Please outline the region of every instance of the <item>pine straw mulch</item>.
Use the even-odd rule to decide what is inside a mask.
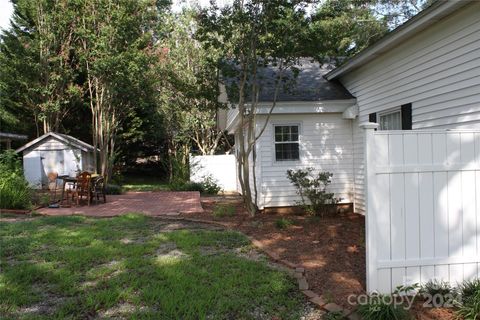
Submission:
[[[266,249],[279,255],[280,259],[284,259],[305,268],[308,282],[311,290],[322,295],[328,300],[336,303],[348,309],[352,308],[347,299],[350,294],[357,295],[365,292],[366,271],[365,252],[365,221],[362,215],[351,213],[344,213],[322,218],[296,215],[262,214],[252,217],[248,215],[239,196],[231,195],[226,196],[202,197],[202,203],[205,213],[181,214],[186,217],[220,222],[229,228],[240,231],[260,241]],[[421,303],[416,303],[412,311],[417,319],[431,320],[442,319],[454,319],[453,311],[445,309],[428,309],[422,308]],[[211,215],[216,206],[235,206],[235,215],[218,217]],[[292,224],[288,228],[280,229],[276,226],[276,221],[282,218],[288,219]]]

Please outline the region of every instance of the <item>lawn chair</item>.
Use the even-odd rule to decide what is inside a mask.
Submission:
[[[88,172],[81,172],[77,177],[77,181],[75,185],[70,192],[72,193],[72,201],[76,198],[76,202],[78,206],[83,197],[86,197],[87,201],[87,204],[90,205],[91,199],[91,174]]]
[[[106,203],[105,181],[104,177],[100,176],[97,177],[92,179],[93,181],[92,194],[92,198],[94,198],[96,203],[98,203],[100,195],[101,196],[103,197],[103,202]]]

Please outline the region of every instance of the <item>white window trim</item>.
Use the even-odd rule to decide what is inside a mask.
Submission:
[[[302,129],[303,127],[302,122],[272,122],[272,136],[271,134],[273,148],[272,149],[273,164],[283,164],[300,163],[302,158],[302,150],[301,145],[302,133]],[[298,128],[298,139],[296,142],[298,143],[299,151],[299,159],[291,160],[277,160],[276,157],[276,149],[275,147],[277,143],[275,140],[275,127],[277,127],[278,126],[297,126]],[[284,143],[288,143],[290,142],[286,142]]]
[[[378,112],[377,113],[377,123],[380,125],[378,130],[390,130],[388,129],[382,129],[380,128],[381,124],[381,118],[382,116],[386,116],[395,113],[400,113],[400,121],[402,121],[402,115],[401,106],[397,106],[399,107],[396,107],[385,110]],[[399,130],[403,130],[402,129],[402,123],[400,123],[400,127],[401,127]]]

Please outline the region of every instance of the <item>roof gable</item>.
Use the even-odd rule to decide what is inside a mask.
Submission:
[[[50,137],[52,137],[60,141],[86,152],[93,151],[95,147],[71,136],[59,133],[49,132],[33,140],[21,147],[16,150],[17,154],[31,148],[39,144]]]

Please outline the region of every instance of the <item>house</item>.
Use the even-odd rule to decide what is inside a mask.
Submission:
[[[259,193],[258,208],[292,206],[298,198],[293,188],[286,178],[285,173],[287,169],[311,167],[334,173],[331,189],[344,203],[353,202],[356,212],[364,213],[365,207],[363,180],[364,163],[363,136],[359,124],[368,121],[380,123],[380,130],[451,129],[479,128],[480,124],[480,9],[480,3],[473,1],[437,1],[431,6],[341,66],[333,70],[302,58],[296,66],[300,71],[293,88],[281,90],[267,128],[256,145],[257,153],[256,177]],[[274,70],[263,71],[266,84],[260,93],[257,128],[260,128],[272,103]],[[226,98],[232,107],[221,121],[229,133],[236,135],[239,117],[234,100],[227,94]]]
[[[16,152],[23,154],[23,167],[26,180],[35,188],[39,188],[48,185],[48,174],[55,171],[59,175],[65,175],[74,176],[81,171],[94,171],[94,147],[71,136],[59,133],[49,132],[17,149]]]
[[[355,211],[366,215],[367,290],[389,293],[398,285],[425,282],[434,278],[445,280],[455,285],[464,280],[480,276],[480,135],[480,2],[439,0],[413,18],[335,69],[329,70],[310,64],[300,65],[299,86],[303,87],[301,74],[314,75],[310,80],[310,92],[329,91],[332,85],[343,94],[330,96],[294,96],[289,92],[282,93],[265,131],[256,146],[257,160],[256,169],[259,208],[294,205],[298,198],[284,175],[286,170],[310,167],[334,173],[330,190],[345,201],[353,203]],[[236,143],[242,142],[238,134],[239,115],[233,104],[227,115],[226,129],[236,136]],[[265,120],[265,111],[271,103],[266,95],[265,105],[259,108],[257,131]]]

